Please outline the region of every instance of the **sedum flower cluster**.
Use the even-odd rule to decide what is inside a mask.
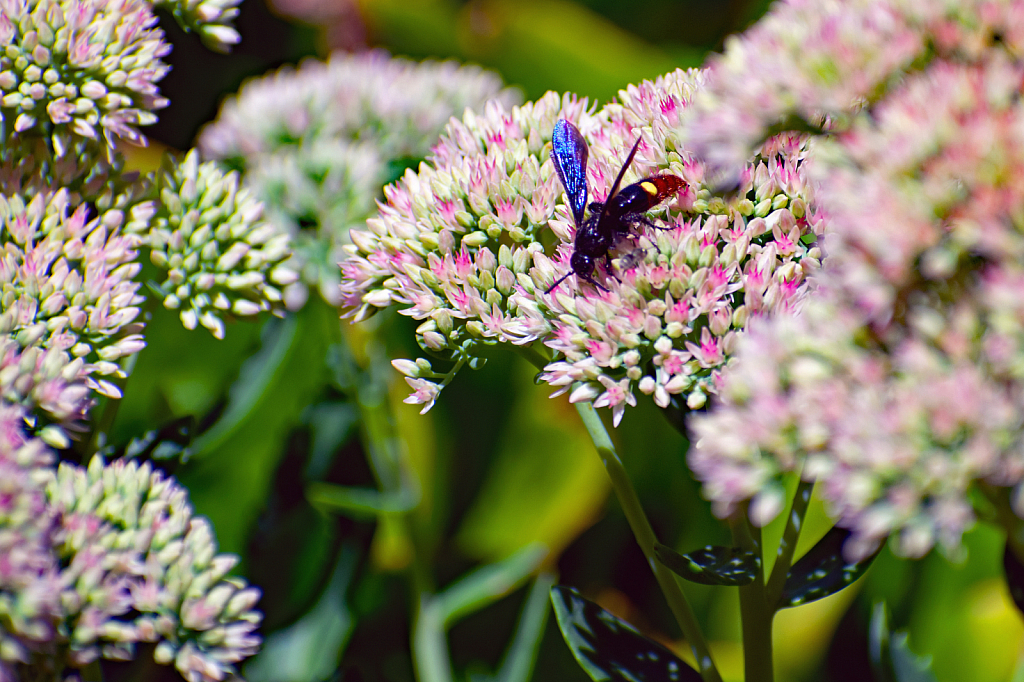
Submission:
[[[75,137],[95,141],[92,151],[98,157],[118,140],[143,142],[138,127],[156,122],[154,111],[167,105],[155,85],[169,69],[161,60],[170,49],[156,23],[151,3],[144,0],[4,0],[0,14],[0,81],[0,109],[5,125],[5,135],[20,138],[44,137],[52,145],[55,157],[63,157]]]
[[[813,211],[802,162],[808,151],[805,138],[787,134],[766,142],[746,165],[738,191],[728,201],[711,195],[704,166],[686,150],[678,131],[679,118],[704,83],[701,71],[678,71],[621,92],[618,100],[597,111],[573,97],[550,93],[536,102],[509,109],[495,102],[450,123],[427,163],[384,190],[387,200],[366,230],[352,230],[351,257],[343,263],[345,304],[359,321],[390,305],[421,322],[416,336],[423,349],[456,362],[447,374],[436,373],[426,359],[394,362],[415,392],[407,401],[429,407],[460,366],[476,361],[483,346],[502,342],[526,346],[540,341],[555,356],[541,377],[562,392],[574,387],[570,399],[611,407],[616,425],[639,389],[664,407],[677,398],[695,407],[703,404],[748,318],[792,307],[802,298],[807,274],[819,266],[820,252],[815,243],[825,224]],[[684,189],[651,214],[658,229],[645,226],[616,246],[612,269],[598,268],[599,289],[571,277],[547,294],[554,281],[568,272],[575,227],[550,156],[552,128],[559,117],[576,124],[589,145],[588,180],[591,198],[603,201],[633,143],[640,137],[639,150],[624,178],[624,186],[657,173],[671,173],[685,180]]]
[[[281,307],[281,286],[295,280],[296,274],[279,265],[289,258],[288,237],[261,220],[261,207],[234,175],[209,164],[199,164],[196,153],[168,164],[164,172],[142,176],[125,172],[122,145],[146,143],[138,128],[156,121],[154,111],[166,105],[156,86],[169,67],[160,60],[171,50],[156,22],[152,3],[134,0],[12,1],[0,5],[0,218],[0,387],[3,399],[37,410],[47,418],[70,426],[86,417],[92,391],[119,398],[118,380],[124,376],[120,361],[144,347],[141,311],[147,291],[138,278],[147,259],[164,273],[164,280],[151,283],[168,307],[182,309],[182,320],[189,329],[200,324],[221,337],[225,315],[243,316]],[[215,40],[235,11],[231,2],[175,3],[196,30],[210,29],[208,39]]]
[[[142,266],[135,261],[140,241],[119,231],[124,221],[145,221],[145,207],[137,206],[127,215],[115,208],[93,216],[85,204],[72,207],[68,191],[38,192],[28,201],[21,195],[0,196],[0,334],[10,356],[4,359],[5,370],[17,375],[5,382],[3,399],[27,405],[38,404],[61,421],[83,415],[85,394],[73,386],[77,380],[105,395],[120,395],[116,385],[100,377],[122,375],[117,359],[142,349],[141,325],[136,322],[142,297],[138,295],[139,283],[132,280]]]
[[[693,135],[708,135],[697,146],[717,146],[721,120],[748,121],[748,142],[788,116],[828,115],[835,124],[829,139],[816,144],[812,168],[818,206],[830,219],[826,264],[813,278],[816,290],[798,313],[758,321],[736,349],[735,362],[722,376],[719,405],[690,423],[698,438],[688,460],[721,515],[749,500],[752,520],[763,525],[783,508],[782,477],[792,471],[814,482],[841,525],[854,531],[844,550],[851,559],[868,555],[889,535],[902,556],[921,556],[936,545],[954,555],[975,515],[970,496],[973,488],[1011,490],[1015,512],[1024,517],[1024,217],[1024,106],[1020,100],[1024,75],[1024,2],[881,2],[841,3],[839,14],[832,6],[793,1],[777,6],[772,19],[734,44],[712,71],[708,102],[696,102]],[[724,93],[763,91],[756,110],[747,99],[726,102]],[[810,39],[806,51],[787,46],[794,27]],[[802,85],[792,91],[771,89],[779,82]],[[772,64],[773,80],[765,81],[764,64]]]
[[[188,681],[218,681],[235,672],[234,664],[255,652],[259,639],[254,633],[262,617],[253,608],[260,594],[239,579],[225,576],[238,560],[228,555],[217,555],[209,524],[202,517],[194,517],[184,488],[146,464],[118,461],[108,465],[95,457],[87,469],[64,463],[54,470],[53,457],[41,440],[25,436],[24,410],[7,402],[0,403],[0,469],[4,503],[0,508],[0,546],[4,560],[0,566],[0,679],[21,679],[30,671],[60,674],[65,667],[80,668],[100,658],[123,660],[132,658],[139,643],[153,644],[155,662],[174,666]]]
[[[53,520],[48,512],[45,483],[55,458],[41,440],[26,438],[24,430],[23,409],[4,400],[0,404],[0,546],[0,646],[0,680],[19,680],[17,666],[28,662],[34,645],[44,646],[53,640],[60,611],[60,589],[59,568],[52,544]]]
[[[276,307],[283,297],[278,287],[297,279],[282,263],[289,258],[288,237],[260,219],[262,208],[236,178],[192,154],[147,177],[125,172],[123,145],[146,142],[137,128],[155,121],[154,111],[166,104],[155,85],[169,68],[160,60],[169,52],[150,3],[132,0],[0,0],[0,503],[0,680],[55,679],[100,659],[130,660],[140,644],[151,646],[156,663],[172,665],[189,681],[222,680],[258,648],[258,591],[227,575],[237,560],[217,553],[209,523],[193,515],[184,488],[147,465],[94,458],[87,469],[57,461],[47,445],[68,448],[67,429],[81,428],[96,393],[119,398],[123,360],[144,348],[142,307],[151,288],[161,292],[164,305],[182,309],[182,322],[223,335],[223,315],[249,315]],[[228,25],[236,2],[172,3],[172,11],[207,40],[225,47],[238,37]],[[165,278],[144,289],[140,278],[147,258]]]
[[[340,300],[338,262],[344,258],[342,247],[349,242],[348,230],[363,225],[374,209],[382,187],[403,168],[421,161],[450,117],[468,107],[477,108],[493,97],[511,103],[516,93],[504,89],[498,76],[475,67],[431,62],[415,63],[377,51],[358,54],[334,54],[327,62],[307,61],[298,69],[288,68],[246,84],[235,98],[225,101],[217,121],[204,130],[199,143],[205,157],[222,161],[243,173],[257,196],[267,204],[267,219],[292,236],[297,263],[293,266],[303,277],[285,291],[289,307],[298,308],[306,301],[308,285],[318,289],[325,300],[336,306]]]
[[[236,171],[225,172],[214,162],[199,163],[199,153],[193,150],[178,164],[170,164],[158,175],[159,203],[146,239],[151,261],[166,273],[166,279],[156,287],[164,293],[163,305],[170,309],[181,309],[180,317],[186,328],[193,329],[199,324],[211,331],[216,338],[224,338],[223,313],[249,316],[278,307],[282,299],[281,287],[297,281],[298,274],[282,264],[291,255],[288,235],[261,219],[263,208],[248,188],[241,185]]]
[[[238,6],[242,0],[153,0],[154,6],[161,8],[172,14],[179,24],[187,30],[196,32],[206,47],[219,52],[228,52],[232,47],[240,42],[241,38],[238,32],[231,23],[239,14]]]

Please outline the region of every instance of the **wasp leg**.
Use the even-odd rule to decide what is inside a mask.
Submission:
[[[614,279],[621,284],[622,280],[617,276],[610,254],[605,253],[605,257],[606,269],[609,275]]]
[[[642,224],[648,227],[658,230],[666,231],[675,229],[675,225],[666,226],[658,225],[642,214],[631,214],[628,218],[631,223]]]
[[[557,280],[543,293],[549,294],[560,284],[570,276],[575,273],[571,270],[568,273]]]
[[[609,292],[610,290],[597,282],[593,279],[591,275],[577,275],[583,277],[583,279],[602,291]]]

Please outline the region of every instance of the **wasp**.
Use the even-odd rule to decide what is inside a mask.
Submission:
[[[579,130],[566,119],[558,119],[553,130],[551,158],[567,196],[576,228],[573,253],[570,259],[571,270],[544,292],[549,293],[563,281],[573,274],[600,289],[607,290],[592,278],[598,260],[603,258],[610,271],[611,263],[609,252],[618,241],[640,224],[663,230],[646,217],[645,213],[676,193],[685,183],[683,179],[670,174],[660,174],[643,179],[618,191],[623,176],[635,156],[640,142],[638,138],[618,173],[605,202],[593,202],[587,205],[588,192],[586,173],[589,149]],[[584,209],[589,208],[590,216],[584,220]]]

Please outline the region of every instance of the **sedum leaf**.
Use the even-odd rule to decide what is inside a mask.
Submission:
[[[575,589],[564,586],[556,586],[551,589],[551,599],[559,627],[572,653],[585,672],[596,682],[701,682],[700,675],[665,647],[643,636],[634,628],[594,603],[581,597]]]
[[[739,586],[750,584],[755,580],[760,567],[760,558],[748,551],[733,547],[709,546],[702,549],[682,554],[663,544],[656,542],[655,549],[658,560],[673,572],[689,581],[706,585]]]
[[[849,563],[842,557],[842,546],[851,533],[846,529],[834,527],[792,566],[787,577],[778,609],[797,606],[818,600],[836,593],[853,583],[864,574],[881,549],[859,562]]]

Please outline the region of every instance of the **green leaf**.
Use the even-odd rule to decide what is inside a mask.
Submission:
[[[312,436],[308,463],[306,467],[305,478],[311,481],[321,480],[327,477],[336,451],[342,446],[356,433],[360,416],[356,405],[349,402],[337,401],[326,401],[308,406],[303,412],[303,422],[308,425]]]
[[[701,682],[701,676],[677,656],[661,645],[643,636],[633,627],[592,602],[585,599],[572,587],[556,586],[551,589],[551,598],[558,625],[568,646],[584,671],[596,682]]]
[[[438,594],[431,597],[421,597],[420,608],[413,624],[413,644],[412,651],[415,667],[421,680],[443,681],[453,679],[446,635],[447,629],[459,619],[486,606],[509,593],[528,578],[549,553],[543,545],[533,544],[500,562],[483,566],[472,571],[455,581]],[[521,667],[521,661],[513,664],[512,675]]]
[[[301,311],[282,320],[270,320],[266,326],[260,351],[248,359],[231,390],[228,403],[220,419],[194,442],[191,460],[177,472],[180,481],[190,489],[195,510],[210,519],[216,530],[218,543],[223,551],[244,555],[249,537],[279,477],[278,468],[287,451],[287,442],[294,429],[303,427],[302,411],[322,394],[329,379],[324,362],[331,339],[340,333],[336,310],[312,298]]]
[[[878,554],[881,548],[869,557],[854,563],[847,562],[842,555],[842,546],[851,533],[846,529],[834,527],[792,566],[788,574],[778,608],[794,607],[821,599],[836,593],[853,583],[864,574]]]
[[[201,456],[214,451],[233,436],[238,430],[242,429],[259,403],[273,398],[271,388],[282,375],[287,365],[286,360],[294,350],[298,336],[299,317],[290,315],[282,320],[269,320],[264,329],[263,344],[260,350],[247,360],[238,379],[231,387],[227,408],[215,424],[195,441],[196,454]]]
[[[551,588],[554,584],[554,576],[549,573],[542,573],[536,579],[531,587],[524,603],[514,636],[507,650],[500,667],[493,677],[496,682],[529,682],[544,633],[549,612],[548,595]]]
[[[504,560],[496,563],[483,566],[456,580],[435,597],[442,620],[447,627],[465,616],[480,609],[512,591],[534,572],[549,552],[542,544],[531,544]]]
[[[877,682],[938,682],[931,670],[931,657],[919,657],[910,650],[907,641],[908,637],[905,632],[889,633],[887,610],[884,602],[879,602],[874,606],[869,633],[869,651],[872,665]]]
[[[739,548],[716,546],[708,546],[702,549],[682,554],[663,544],[656,542],[655,549],[658,560],[676,574],[689,581],[706,585],[739,586],[750,584],[754,581],[760,568],[760,558],[751,552]]]
[[[541,542],[557,555],[599,517],[609,491],[609,478],[582,424],[559,410],[552,409],[546,393],[533,388],[534,371],[521,362],[513,377],[516,400],[509,411],[496,444],[495,457],[473,503],[465,515],[456,536],[457,546],[468,556],[486,561],[500,559],[533,542]]]
[[[328,511],[342,513],[355,518],[371,518],[379,514],[407,512],[415,508],[419,501],[419,495],[411,486],[392,493],[382,492],[368,488],[349,487],[315,481],[309,485],[306,492],[307,499],[312,506]]]

